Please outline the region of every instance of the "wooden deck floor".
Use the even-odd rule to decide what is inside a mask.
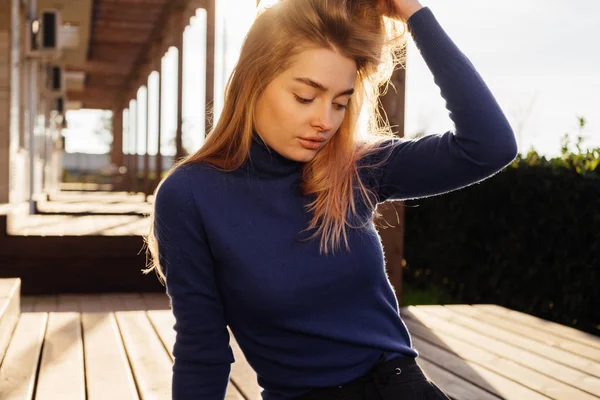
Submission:
[[[170,352],[174,343],[173,319],[165,294],[107,294],[103,295],[67,295],[22,298],[22,312],[0,369],[0,399],[30,399],[35,391],[35,399],[170,399],[172,356]],[[545,399],[580,400],[600,398],[600,339],[576,330],[493,305],[410,306],[401,312],[412,334],[414,347],[420,352],[419,362],[428,376],[454,399]],[[255,375],[232,337],[232,346],[237,361],[233,365],[227,395],[227,400],[260,399],[260,392]]]

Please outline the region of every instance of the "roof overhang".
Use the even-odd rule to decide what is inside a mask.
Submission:
[[[38,0],[38,10],[51,9],[60,11],[62,25],[60,29],[64,44],[69,46],[63,48],[58,62],[64,66],[65,70],[67,100],[84,108],[103,109],[111,109],[123,105],[140,85],[144,84],[149,63],[155,63],[174,39],[169,37],[169,25],[180,22],[176,17],[186,8],[201,8],[205,2],[194,0]]]

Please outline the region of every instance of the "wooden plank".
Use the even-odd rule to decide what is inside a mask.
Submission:
[[[20,279],[18,278],[4,278],[0,279],[0,298],[5,297],[9,297],[13,295],[15,290],[19,290],[20,289],[15,289],[16,287],[20,287]]]
[[[21,312],[24,313],[29,312],[33,312],[33,307],[35,302],[35,298],[31,296],[22,296],[21,299]]]
[[[124,203],[128,202],[133,203],[142,203],[146,200],[143,194],[130,194],[126,192],[92,191],[94,192],[85,191],[86,188],[90,190],[96,189],[99,185],[95,184],[66,183],[60,183],[62,191],[50,194],[50,200],[73,203],[79,203],[87,201],[109,203]]]
[[[120,311],[115,314],[135,380],[138,388],[138,392],[141,400],[150,400],[171,399],[172,363],[170,358],[154,330],[144,311]]]
[[[0,364],[2,361],[7,347],[17,323],[20,313],[20,296],[21,280],[11,278],[9,279],[0,279]]]
[[[577,370],[514,346],[505,343],[499,340],[458,325],[450,323],[441,318],[426,314],[419,314],[418,311],[421,307],[417,307],[416,310],[407,310],[402,313],[408,318],[417,318],[421,324],[434,328],[436,334],[441,333],[449,335],[454,338],[481,348],[500,357],[507,358],[512,360],[526,367],[537,371],[548,376],[594,395],[600,396],[600,380],[596,378]]]
[[[81,202],[63,201],[44,201],[42,200],[37,203],[37,209],[40,214],[63,214],[67,215],[76,214],[97,214],[101,215],[106,214],[133,214],[146,215],[150,213],[151,209],[151,204],[144,202],[134,202],[130,201],[122,202],[109,199],[102,201],[93,201],[89,199],[85,199]]]
[[[171,310],[170,299],[166,293],[142,293],[142,298],[145,304],[147,310]]]
[[[537,329],[521,323],[497,316],[484,310],[468,305],[451,305],[446,307],[456,312],[472,317],[490,324],[522,335],[546,344],[575,354],[593,361],[600,360],[600,349],[578,343]]]
[[[56,295],[46,295],[44,296],[34,296],[33,312],[56,312],[57,310],[58,300]]]
[[[82,313],[99,312],[107,312],[106,307],[102,301],[100,295],[94,294],[84,294],[78,296],[79,309],[80,309]]]
[[[27,400],[32,399],[36,378],[36,374],[47,322],[47,313],[28,313],[26,314],[21,314],[5,356],[4,360],[0,366],[0,398],[4,400]]]
[[[496,305],[490,304],[478,304],[473,306],[507,319],[530,326],[540,331],[546,332],[598,349],[600,349],[600,338],[591,334],[578,330],[574,328],[548,321],[525,313],[520,312]]]
[[[231,375],[230,378],[233,383],[244,396],[249,399],[260,399],[262,388],[258,385],[257,378],[257,374],[249,364],[231,331],[229,329],[230,335],[230,344],[234,355],[235,361],[232,365]]]
[[[183,2],[179,0],[172,0],[165,3],[160,12],[160,16],[157,20],[151,33],[147,36],[144,44],[142,45],[137,57],[132,65],[129,73],[125,79],[125,85],[128,85],[136,80],[136,76],[146,57],[151,52],[153,44],[157,42],[166,29],[168,25],[170,17],[177,11],[177,9],[182,7]],[[115,100],[114,104],[119,104],[122,100],[122,99],[127,97],[127,91],[125,87],[123,87],[120,94]]]
[[[81,330],[81,319],[79,313],[57,313],[53,312],[49,314],[47,330],[44,343],[36,392],[36,400],[53,400],[57,399],[66,400],[82,400],[86,399],[83,354],[83,348]]]
[[[161,311],[153,310],[146,312],[151,323],[162,343],[172,361],[173,359],[172,351],[176,338],[176,333],[173,327],[175,323],[175,319],[171,311]]]
[[[568,400],[576,398],[590,400],[598,398],[583,391],[559,381],[555,377],[542,374],[514,361],[492,353],[475,345],[468,340],[464,341],[454,337],[442,330],[449,327],[444,321],[422,311],[421,307],[410,307],[404,320],[410,323],[412,333],[440,347],[446,348],[465,360],[472,362],[553,399],[563,399]],[[424,325],[419,327],[418,322]],[[439,325],[443,327],[438,329]]]
[[[74,217],[66,215],[33,215],[29,216],[23,216],[13,219],[13,224],[10,230],[10,234],[16,236],[68,236],[66,237],[90,235],[95,236],[140,236],[148,234],[149,224],[149,219],[143,216],[125,215],[95,215]]]
[[[103,399],[139,399],[135,384],[116,322],[114,314],[107,312],[83,312],[82,321],[84,342],[85,365],[88,400]]]
[[[419,306],[419,310],[438,316],[454,324],[460,325],[510,344],[539,355],[593,376],[600,377],[600,364],[557,348],[541,343],[537,341],[479,321],[471,317],[465,316],[452,311],[451,309],[441,306]]]
[[[500,398],[508,400],[512,399],[519,400],[523,399],[534,400],[546,400],[550,398],[540,394],[498,374],[467,360],[461,358],[452,352],[450,346],[439,347],[423,339],[420,334],[412,335],[413,342],[413,346],[419,351],[420,355],[418,361],[424,359],[458,376],[462,379],[490,394],[494,395],[493,398]],[[415,330],[421,334],[424,327],[417,327]],[[414,322],[407,322],[412,329]],[[422,335],[425,337],[431,339],[430,335]],[[468,392],[473,392],[476,390],[471,388]]]
[[[120,65],[114,63],[102,61],[94,61],[88,59],[84,64],[72,65],[67,66],[69,71],[78,72],[83,72],[97,76],[108,75],[114,75],[118,76],[125,75],[129,72]],[[66,184],[62,183],[59,189],[64,190],[72,187],[79,189],[85,186],[87,184],[79,184],[83,186],[76,186],[70,182]],[[98,184],[88,184],[91,190],[100,188],[104,188]]]
[[[57,297],[57,312],[81,312],[79,301],[80,295],[66,294],[58,294]]]
[[[240,392],[230,380],[228,383],[224,400],[260,400],[260,398],[250,398],[243,396]]]
[[[18,207],[18,204],[12,203],[0,203],[0,215],[6,215],[11,213],[14,209]]]
[[[173,359],[172,351],[176,338],[176,333],[173,328],[175,321],[174,317],[171,311],[155,310],[153,311],[148,311],[147,314],[172,361]],[[257,400],[260,398],[252,397],[246,397],[241,393],[230,379],[226,392],[225,400],[242,400],[246,399],[251,400]]]
[[[420,359],[418,363],[422,368],[429,379],[433,381],[442,390],[453,399],[458,400],[497,400],[497,397],[477,387],[472,385],[465,381],[459,376],[455,375],[448,371],[424,359]]]
[[[122,311],[128,311],[127,306],[124,301],[120,294],[116,293],[105,293],[100,296],[100,300],[104,306],[104,310],[113,312]]]
[[[146,310],[146,303],[142,297],[141,293],[121,293],[120,297],[127,310],[132,311],[142,311]]]

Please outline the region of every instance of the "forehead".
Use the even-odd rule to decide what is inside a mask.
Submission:
[[[291,59],[290,67],[281,75],[286,79],[292,80],[299,77],[305,77],[315,81],[325,86],[331,91],[337,91],[346,90],[354,87],[354,83],[357,71],[355,62],[351,59],[343,56],[333,50],[322,48],[310,48],[302,51]]]

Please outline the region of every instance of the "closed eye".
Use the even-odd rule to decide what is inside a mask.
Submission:
[[[307,99],[300,97],[296,95],[294,95],[297,101],[301,103],[302,104],[308,104],[312,102],[314,100],[312,99]]]
[[[308,99],[300,97],[301,96],[294,95],[297,101],[302,104],[309,104],[315,99]],[[335,105],[337,110],[345,110],[349,107],[346,105],[336,103],[333,104]]]

